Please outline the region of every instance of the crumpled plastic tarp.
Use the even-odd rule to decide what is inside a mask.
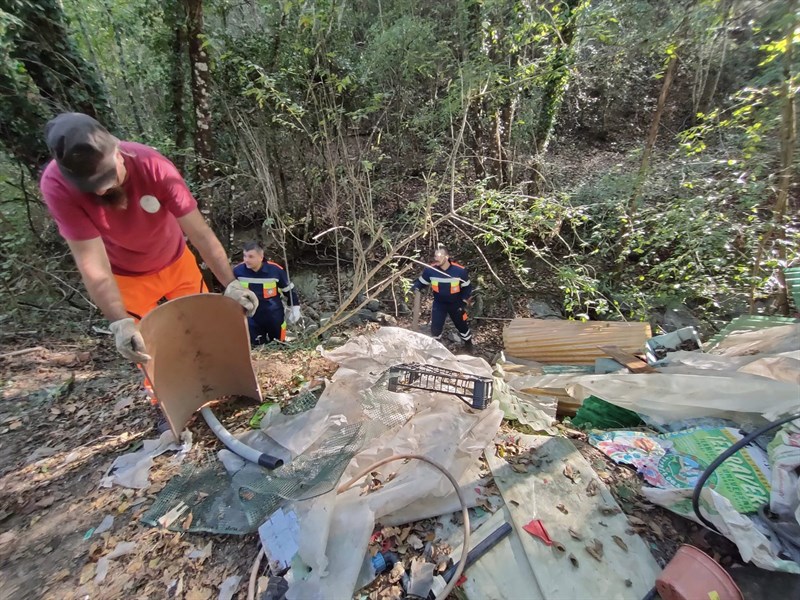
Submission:
[[[124,487],[136,489],[143,489],[149,487],[149,474],[154,458],[170,451],[178,451],[178,455],[173,458],[173,464],[180,464],[191,449],[192,445],[192,434],[187,428],[181,435],[181,445],[178,444],[172,431],[164,431],[158,439],[144,440],[142,447],[137,451],[125,454],[116,458],[106,474],[100,481],[100,487],[111,487],[115,484]]]
[[[644,375],[634,374],[619,374],[575,377],[567,386],[569,395],[581,401],[592,395],[617,405],[650,417],[654,423],[664,424],[681,419],[710,416],[731,419],[742,423],[743,414],[746,419],[759,416],[773,420],[800,407],[800,396],[797,385],[746,373],[706,370],[698,375],[663,371]]]
[[[705,486],[701,493],[701,510],[705,518],[715,525],[720,533],[735,543],[743,560],[764,569],[800,574],[800,565],[792,561],[781,559],[778,555],[780,548],[758,529],[753,520],[735,510],[728,499]],[[700,523],[693,511],[691,501],[693,490],[664,489],[643,487],[641,492],[649,500],[689,519]]]
[[[768,447],[768,452],[772,471],[770,507],[772,512],[784,519],[794,516],[795,520],[800,524],[800,478],[797,473],[800,468],[800,426],[789,423],[780,429]]]
[[[297,558],[292,567],[287,598],[309,600],[352,596],[375,522],[398,522],[396,515],[405,522],[452,511],[458,506],[452,486],[443,475],[425,463],[396,461],[378,469],[384,486],[365,495],[361,483],[339,496],[333,491],[320,497],[293,503],[291,508],[298,516],[301,541]],[[397,328],[382,328],[374,334],[356,337],[342,347],[322,354],[341,365],[314,409],[291,418],[270,424],[266,434],[295,453],[309,447],[331,421],[343,426],[361,414],[361,394],[373,386],[388,368],[399,363],[422,363],[485,377],[491,376],[493,370],[483,359],[470,356],[454,356],[438,342],[424,335]],[[442,464],[465,489],[475,482],[477,474],[474,468],[480,454],[498,430],[503,414],[495,402],[482,411],[473,410],[458,398],[446,394],[416,391],[404,395],[413,406],[413,416],[403,425],[386,431],[369,441],[352,460],[341,479],[343,484],[368,465],[386,457],[406,453],[421,454]]]

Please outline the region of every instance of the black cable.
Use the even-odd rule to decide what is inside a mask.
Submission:
[[[704,485],[711,475],[724,461],[757,438],[763,434],[782,425],[794,420],[800,419],[800,413],[798,413],[772,422],[749,434],[741,439],[719,455],[706,469],[697,481],[693,490],[692,505],[695,514],[702,523],[708,528],[720,534],[720,531],[700,513],[699,502],[701,491]]]

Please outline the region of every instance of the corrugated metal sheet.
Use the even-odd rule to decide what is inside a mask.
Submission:
[[[734,319],[711,339],[707,342],[704,348],[705,351],[710,351],[718,345],[733,332],[748,331],[786,325],[799,322],[800,320],[794,318],[777,316],[744,315]]]
[[[800,311],[800,267],[794,267],[785,270],[784,273],[788,289],[794,301],[795,310]]]

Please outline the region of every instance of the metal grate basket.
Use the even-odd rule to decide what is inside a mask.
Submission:
[[[395,365],[389,369],[388,389],[393,392],[406,391],[416,389],[448,394],[456,396],[475,409],[484,409],[492,401],[492,378],[469,375],[453,370],[415,363]]]

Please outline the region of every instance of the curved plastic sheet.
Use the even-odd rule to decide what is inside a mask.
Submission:
[[[145,316],[140,325],[140,330],[152,360],[143,366],[173,432],[178,436],[194,412],[209,402],[226,396],[241,395],[261,401],[261,395],[251,361],[246,319],[241,306],[233,300],[217,294],[200,294],[178,298],[159,306]]]

